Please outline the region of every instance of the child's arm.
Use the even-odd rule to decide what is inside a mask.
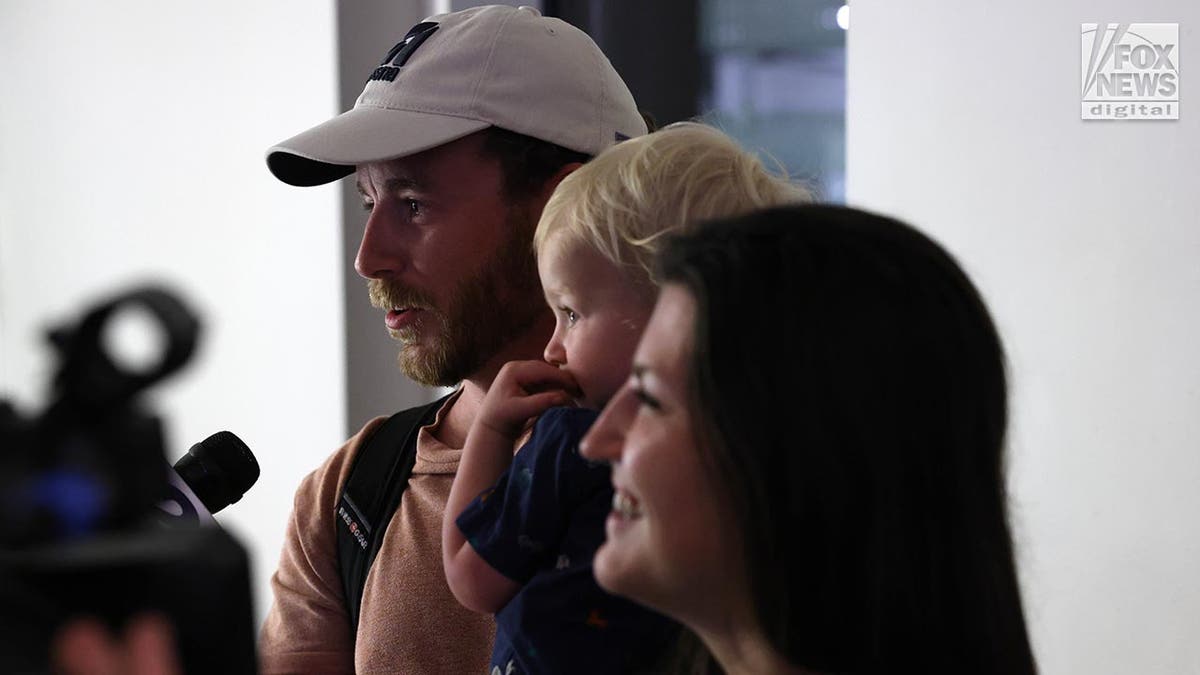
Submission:
[[[504,606],[522,586],[493,568],[468,544],[455,521],[476,496],[495,483],[511,464],[515,445],[528,420],[555,406],[570,405],[577,385],[568,373],[541,361],[518,361],[506,364],[498,374],[482,403],[468,435],[444,513],[442,533],[443,561],[448,585],[461,604],[471,610],[483,613],[494,613]]]

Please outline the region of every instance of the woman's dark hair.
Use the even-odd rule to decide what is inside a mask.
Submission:
[[[659,259],[663,282],[683,284],[696,299],[695,347],[689,372],[704,454],[717,484],[725,487],[734,522],[743,536],[749,586],[761,625],[772,645],[792,663],[814,670],[839,673],[897,672],[1028,674],[1036,671],[1026,632],[1006,511],[1005,471],[1006,381],[1002,344],[979,293],[951,256],[930,238],[896,220],[850,208],[796,205],[713,223],[668,244]]]

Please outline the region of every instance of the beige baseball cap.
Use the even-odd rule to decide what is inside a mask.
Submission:
[[[269,148],[266,158],[269,169],[280,181],[299,186],[321,185],[347,176],[360,164],[402,157],[426,150],[494,125],[594,156],[617,141],[646,133],[646,127],[628,88],[593,40],[580,30],[559,19],[542,16],[536,8],[493,5],[433,16],[414,26],[371,74],[353,109]]]

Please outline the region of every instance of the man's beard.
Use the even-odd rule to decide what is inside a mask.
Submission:
[[[463,280],[455,290],[446,311],[436,307],[434,299],[424,291],[380,279],[371,279],[367,284],[372,305],[387,311],[397,307],[420,308],[423,314],[413,325],[391,333],[403,344],[397,359],[401,371],[412,380],[428,386],[452,386],[474,374],[502,349],[526,332],[545,308],[531,242],[536,220],[523,205],[510,208],[505,220],[508,236],[475,274]],[[431,320],[438,323],[436,334],[427,345],[420,342],[422,331]]]

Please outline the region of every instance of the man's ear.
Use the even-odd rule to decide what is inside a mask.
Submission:
[[[568,175],[584,165],[579,162],[572,162],[562,166],[558,171],[545,182],[539,195],[540,203],[543,208],[547,202],[551,195],[561,181]]]

